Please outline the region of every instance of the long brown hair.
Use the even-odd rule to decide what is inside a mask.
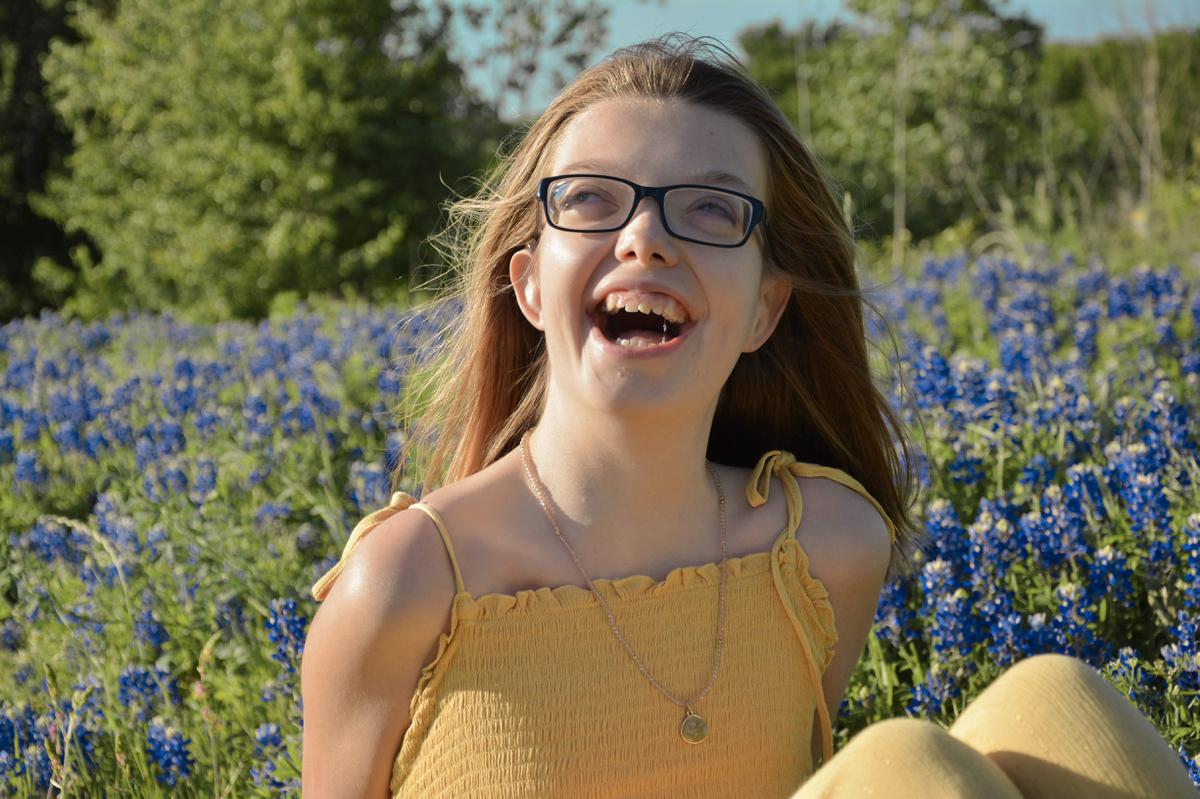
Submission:
[[[898,530],[892,566],[906,567],[920,533],[908,515],[916,480],[906,433],[871,376],[863,311],[867,300],[856,277],[857,246],[827,176],[768,93],[747,76],[734,55],[714,41],[673,34],[619,50],[581,74],[557,96],[483,180],[479,192],[450,204],[450,224],[432,240],[449,263],[449,285],[434,301],[448,297],[462,302],[462,311],[444,328],[434,367],[412,377],[398,416],[410,442],[419,430],[432,437],[424,467],[426,491],[442,476],[450,483],[483,469],[517,446],[522,434],[539,420],[547,392],[548,364],[542,332],[530,325],[519,310],[508,275],[509,258],[538,235],[540,219],[535,190],[571,118],[598,101],[620,97],[647,97],[690,102],[734,116],[758,135],[767,153],[769,180],[765,267],[791,284],[791,296],[774,333],[758,351],[742,354],[721,391],[706,454],[713,462],[752,467],[765,451],[783,448],[801,460],[840,468],[858,480],[880,504]],[[404,456],[392,484],[401,483]]]

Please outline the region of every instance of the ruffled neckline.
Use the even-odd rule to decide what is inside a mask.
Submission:
[[[514,594],[490,593],[476,596],[466,591],[459,592],[454,599],[455,615],[462,620],[488,620],[539,613],[563,611],[601,606],[598,600],[589,587],[570,584],[518,590]],[[720,565],[718,561],[697,565],[686,565],[673,568],[660,580],[648,575],[636,574],[614,578],[597,578],[592,580],[598,592],[610,603],[635,602],[695,588],[720,585]],[[827,593],[820,581],[808,574],[808,557],[796,539],[785,534],[771,549],[727,558],[728,579],[732,581],[744,577],[769,572],[772,554],[778,550],[781,565],[801,564],[799,571],[804,582],[816,590],[809,593],[815,601],[820,596],[827,598]]]
[[[460,623],[507,619],[514,620],[584,608],[599,607],[599,602],[589,588],[567,584],[558,586],[520,590],[513,594],[491,593],[475,596],[466,591],[457,592],[451,605],[449,629],[440,633],[437,651],[422,669],[410,705],[411,718],[415,718],[426,688],[442,662],[448,657]],[[824,667],[827,667],[838,639],[833,608],[825,584],[810,574],[808,555],[790,530],[784,530],[769,550],[728,558],[727,564],[729,580],[771,573],[771,559],[777,551],[782,573],[798,578],[810,620],[816,624],[814,630],[823,652]],[[720,562],[703,564],[674,567],[661,581],[642,574],[592,580],[599,592],[611,603],[620,604],[655,597],[690,588],[719,585]]]

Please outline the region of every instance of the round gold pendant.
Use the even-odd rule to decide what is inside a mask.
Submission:
[[[690,743],[695,744],[699,743],[705,739],[708,733],[708,725],[704,718],[690,711],[689,709],[681,726],[680,731],[684,740]]]

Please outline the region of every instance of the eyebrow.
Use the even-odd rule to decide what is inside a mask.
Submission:
[[[694,173],[684,179],[682,183],[694,183],[724,185],[756,197],[758,193],[741,178],[731,173],[718,169],[714,169],[701,173]],[[616,174],[619,170],[603,162],[587,160],[573,162],[561,167],[561,173],[565,174],[580,170],[597,170],[611,174]]]

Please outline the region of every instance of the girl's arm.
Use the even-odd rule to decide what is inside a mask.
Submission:
[[[870,502],[848,487],[824,480],[832,495],[827,506],[839,511],[821,526],[823,533],[806,541],[805,546],[810,558],[810,572],[826,586],[834,613],[838,639],[833,659],[823,676],[823,692],[832,723],[834,719],[853,670],[865,647],[889,564],[891,546],[887,524]],[[814,725],[814,764],[821,752],[820,731]]]
[[[303,715],[302,793],[304,797],[372,797],[382,799],[388,796],[392,765],[410,721],[410,702],[422,667],[435,653],[439,635],[448,625],[455,583],[444,546],[425,514],[400,512],[382,523],[356,547],[314,618],[305,643],[301,668]]]

